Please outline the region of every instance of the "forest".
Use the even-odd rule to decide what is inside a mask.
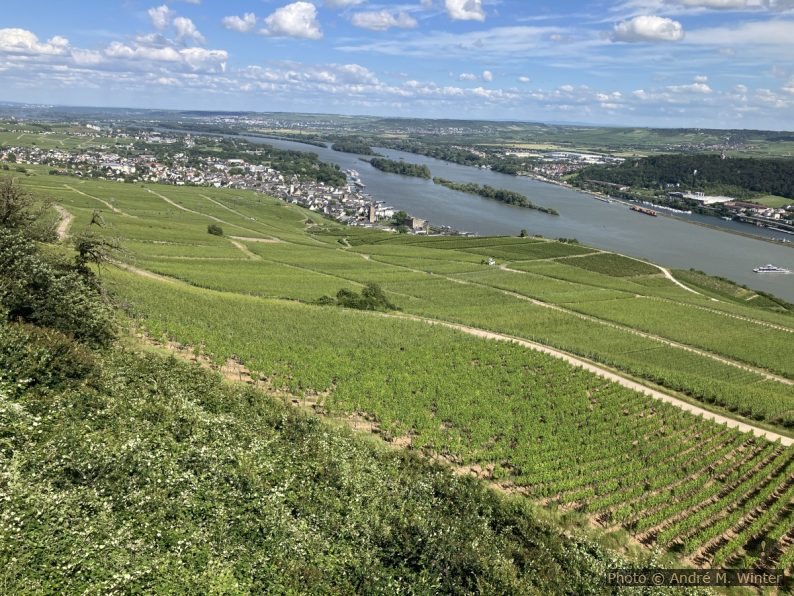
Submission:
[[[555,209],[536,205],[524,195],[517,192],[504,189],[497,189],[487,185],[483,186],[473,183],[459,183],[441,178],[437,177],[433,179],[434,183],[441,185],[454,190],[471,194],[517,206],[537,210],[552,215],[560,215]]]
[[[334,151],[357,154],[364,155],[374,155],[372,148],[364,141],[360,139],[351,138],[349,139],[344,139],[334,142],[331,147]]]
[[[574,179],[580,182],[594,180],[636,187],[657,188],[661,185],[680,184],[682,188],[707,192],[719,192],[720,188],[732,187],[731,191],[741,190],[776,195],[794,199],[794,159],[724,158],[718,155],[697,154],[693,155],[679,154],[675,155],[658,155],[635,160],[628,160],[616,167],[604,166],[591,166],[580,171]]]
[[[384,158],[373,158],[370,162],[373,167],[382,171],[389,173],[393,173],[408,176],[417,177],[425,179],[430,179],[431,175],[429,168],[425,165],[414,164],[402,161],[397,161]]]

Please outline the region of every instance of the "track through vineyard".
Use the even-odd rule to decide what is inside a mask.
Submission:
[[[579,312],[565,307],[540,300],[512,291],[456,277],[443,276],[435,275],[454,283],[491,288],[511,297],[530,302],[534,305],[564,313],[588,321],[616,329],[663,344],[700,355],[721,363],[743,370],[753,372],[762,376],[769,380],[788,385],[794,385],[794,381],[785,377],[780,376],[763,369],[741,362],[736,361],[698,348],[649,333],[630,327]],[[409,267],[404,268],[415,273],[427,274],[426,271]],[[403,267],[402,266],[391,263],[392,266]]]
[[[789,437],[718,414],[692,404],[656,389],[651,388],[621,375],[616,372],[573,355],[536,342],[474,327],[431,318],[405,314],[390,314],[378,313],[373,316],[389,317],[417,321],[456,330],[479,338],[514,343],[526,348],[544,353],[594,373],[603,378],[676,407],[693,414],[737,430],[773,441],[778,441],[785,446],[794,445],[794,439]],[[126,270],[160,282],[190,285],[186,282],[158,274],[126,264],[116,264]]]

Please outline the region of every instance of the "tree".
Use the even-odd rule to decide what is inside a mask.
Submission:
[[[100,210],[94,210],[92,214],[92,218],[89,225],[96,225],[100,227],[104,227],[105,223]]]
[[[35,210],[36,202],[33,196],[21,188],[12,178],[4,177],[0,182],[0,226],[10,229],[17,230],[25,229],[41,215]]]
[[[522,229],[520,232],[520,237],[523,238],[528,237],[528,232],[526,229]]]
[[[20,187],[18,183],[12,178],[5,177],[0,180],[0,227],[21,232],[28,236],[42,240],[52,238],[54,227],[52,223],[48,226],[42,223],[42,216],[50,207],[48,202],[39,200],[31,194]]]
[[[396,306],[389,301],[382,289],[378,284],[372,283],[368,283],[364,288],[361,293],[366,302],[375,309],[382,309],[395,310]]]
[[[121,249],[118,241],[93,234],[92,232],[85,232],[74,237],[73,242],[74,247],[78,254],[75,258],[75,262],[78,272],[85,274],[90,273],[89,265],[93,264],[99,267],[103,264],[111,260],[113,253]]]
[[[392,224],[395,226],[408,226],[411,222],[411,218],[405,211],[401,210],[392,215]]]
[[[53,329],[93,346],[108,346],[114,336],[112,310],[95,283],[74,266],[64,261],[40,254],[35,243],[19,231],[10,230],[0,227],[0,315],[8,321],[19,321]]]
[[[208,233],[212,235],[219,236],[223,236],[224,234],[222,227],[219,225],[214,223],[208,225]]]
[[[361,310],[379,311],[392,310],[397,310],[397,307],[389,301],[382,289],[378,284],[368,283],[362,290],[360,294],[348,289],[344,288],[339,291],[336,296],[336,304],[343,307]],[[324,305],[333,304],[327,296],[323,296],[317,302],[317,304]]]

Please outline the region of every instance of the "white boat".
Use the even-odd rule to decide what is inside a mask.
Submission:
[[[757,267],[752,270],[756,273],[780,273],[787,274],[792,272],[788,270],[771,264],[766,265]]]

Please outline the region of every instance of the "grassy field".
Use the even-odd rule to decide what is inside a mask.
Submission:
[[[766,196],[756,197],[751,201],[767,207],[777,208],[781,208],[794,203],[794,200],[774,195],[764,195]]]
[[[794,376],[791,342],[794,317],[778,303],[736,300],[722,281],[713,285],[719,301],[683,290],[664,277],[655,266],[586,247],[533,238],[427,238],[343,228],[293,206],[251,193],[166,186],[141,186],[70,179],[39,174],[23,178],[26,186],[52,198],[76,217],[71,232],[86,228],[95,209],[100,209],[107,224],[100,232],[120,239],[125,252],[118,257],[135,266],[185,282],[168,283],[108,268],[103,275],[122,304],[149,334],[191,345],[220,362],[234,356],[267,385],[307,399],[325,395],[322,405],[331,411],[367,413],[386,437],[478,470],[493,480],[520,488],[534,499],[582,511],[605,524],[622,526],[645,542],[681,552],[696,564],[709,564],[718,552],[723,563],[756,562],[758,537],[793,531],[789,511],[774,506],[789,487],[791,451],[702,421],[551,358],[510,345],[495,344],[415,322],[314,305],[315,299],[376,281],[401,311],[504,333],[563,349],[720,409],[786,429],[794,424],[794,392],[785,379]],[[771,511],[761,527],[752,522],[753,510]],[[210,222],[223,226],[223,238],[206,233]],[[488,257],[496,257],[498,266],[483,264]],[[787,556],[777,551],[773,564]]]

